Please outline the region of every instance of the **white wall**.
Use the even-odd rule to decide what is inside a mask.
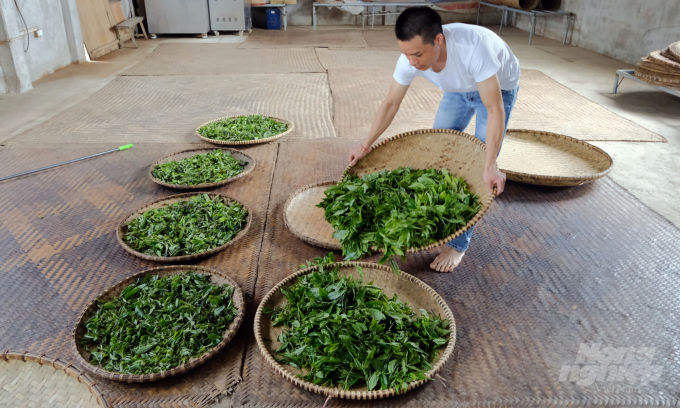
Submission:
[[[60,0],[24,0],[18,2],[28,28],[36,27],[43,30],[43,37],[37,38],[31,33],[29,37],[29,48],[25,55],[32,82],[72,63],[69,50]]]
[[[20,13],[14,0],[0,0],[0,32],[7,42],[0,44],[0,70],[2,82],[0,86],[0,93],[11,92],[24,92],[30,90],[32,82],[74,62],[85,61],[85,56],[81,31],[75,0],[17,0]],[[25,34],[26,29],[42,30],[42,37],[36,37],[33,32]]]
[[[8,92],[7,88],[6,87],[2,69],[1,65],[0,67],[0,94],[3,94]]]
[[[571,37],[571,44],[597,52],[634,65],[649,52],[667,47],[670,43],[680,40],[680,0],[562,0],[561,10],[573,12],[576,16]],[[537,18],[536,34],[559,40],[563,38],[565,27],[564,19],[557,18],[547,19]],[[530,17],[517,15],[516,26],[529,32],[531,25]]]

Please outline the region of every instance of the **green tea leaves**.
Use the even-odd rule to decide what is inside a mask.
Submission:
[[[348,276],[340,277],[338,267],[330,268],[326,262],[331,257],[324,257],[307,264],[317,263],[324,269],[301,276],[294,285],[280,290],[288,301],[283,308],[265,308],[263,312],[271,315],[272,325],[285,327],[278,340],[281,344],[276,353],[276,358],[280,363],[303,369],[305,373],[302,378],[315,384],[346,389],[358,386],[365,386],[370,390],[395,388],[399,393],[408,389],[408,383],[426,378],[425,373],[430,370],[438,348],[449,342],[438,329],[446,330],[449,322],[427,312],[418,316],[403,302],[395,296],[388,298],[380,288]]]
[[[288,125],[265,116],[259,115],[251,115],[249,116],[242,116],[235,118],[229,118],[217,120],[199,128],[198,133],[202,136],[211,139],[225,141],[247,141],[267,138],[275,136],[288,130]]]
[[[247,163],[234,158],[230,152],[225,153],[219,149],[208,153],[203,154],[199,154],[176,161],[171,161],[156,166],[152,172],[153,177],[169,184],[182,185],[194,185],[219,182],[235,176],[242,173]]]
[[[248,213],[242,205],[237,203],[226,203],[222,197],[216,196],[212,199],[206,194],[201,194],[193,197],[188,201],[181,201],[166,207],[149,210],[128,224],[124,240],[135,250],[146,254],[166,257],[186,255],[203,252],[220,246],[230,241],[246,226]]]
[[[90,363],[101,366],[109,371],[122,373],[141,374],[155,373],[171,369],[185,363],[191,358],[200,356],[220,343],[227,328],[238,314],[232,298],[234,289],[231,285],[213,285],[209,276],[189,272],[185,274],[160,278],[156,275],[143,277],[123,290],[120,297],[101,304],[96,312],[85,324],[87,330],[81,342],[91,353]]]
[[[481,208],[479,197],[468,190],[463,178],[451,176],[446,170],[416,170],[409,168],[400,168],[395,170],[369,174],[362,177],[348,176],[341,182],[325,190],[326,198],[317,206],[325,210],[325,218],[335,229],[334,238],[340,241],[345,259],[350,260],[358,259],[375,248],[385,251],[379,263],[383,263],[395,255],[404,256],[406,248],[426,246],[451,235],[467,224]]]

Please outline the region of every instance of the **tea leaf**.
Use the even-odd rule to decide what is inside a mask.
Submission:
[[[180,201],[166,207],[149,210],[127,224],[127,232],[123,238],[134,250],[151,255],[167,257],[200,253],[220,246],[230,241],[246,226],[248,213],[242,205],[237,203],[225,203],[222,197],[216,196],[212,199],[206,194],[201,194],[193,197],[188,201]]]
[[[276,358],[280,363],[306,370],[300,377],[315,384],[346,389],[364,385],[370,390],[394,388],[398,393],[406,390],[410,382],[426,378],[425,373],[430,370],[438,349],[449,341],[438,330],[448,328],[448,320],[443,320],[431,313],[417,316],[406,303],[402,302],[395,296],[388,298],[380,288],[355,279],[350,275],[341,277],[337,266],[329,270],[326,256],[306,264],[317,263],[326,268],[299,277],[296,283],[281,292],[288,300],[284,307],[267,308],[262,311],[271,315],[272,325],[285,327],[278,339],[281,345],[276,352]]]
[[[219,182],[235,176],[241,173],[248,163],[234,158],[230,152],[225,153],[219,149],[208,153],[199,154],[176,161],[171,161],[156,166],[152,172],[153,177],[166,183],[178,185],[194,185]]]
[[[157,274],[140,278],[121,293],[125,295],[101,304],[93,316],[85,322],[86,332],[81,342],[91,354],[90,363],[104,367],[108,371],[136,374],[144,374],[165,371],[186,363],[189,359],[200,356],[220,343],[227,328],[238,314],[232,298],[234,289],[231,285],[212,285],[210,276],[189,272],[185,274],[160,278]]]
[[[232,118],[228,118],[217,120],[199,128],[198,133],[202,136],[210,139],[226,141],[245,141],[261,139],[275,136],[288,130],[288,125],[265,116],[259,115],[251,115]]]
[[[392,171],[368,174],[362,177],[348,175],[343,181],[325,190],[325,199],[317,206],[325,210],[325,218],[335,229],[334,238],[340,241],[345,259],[350,260],[357,259],[370,252],[374,247],[384,251],[381,264],[395,255],[403,256],[408,248],[426,246],[451,235],[468,223],[481,208],[479,197],[470,191],[461,177],[453,177],[446,170],[398,168]]]

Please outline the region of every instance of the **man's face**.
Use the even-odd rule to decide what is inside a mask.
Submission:
[[[415,36],[411,41],[398,41],[401,52],[407,57],[412,66],[419,70],[424,71],[430,68],[437,60],[440,56],[441,47],[444,38],[442,34],[439,34],[436,38],[434,44],[423,44],[422,37],[420,36]]]

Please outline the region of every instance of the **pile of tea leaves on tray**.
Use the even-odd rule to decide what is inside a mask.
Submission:
[[[168,184],[183,185],[194,185],[219,182],[240,174],[248,163],[244,161],[234,158],[230,152],[224,152],[220,149],[203,154],[197,154],[193,156],[184,158],[178,161],[173,160],[156,166],[152,172],[153,177]]]
[[[186,201],[177,202],[165,207],[145,211],[142,215],[127,224],[127,232],[122,239],[133,249],[149,255],[167,257],[187,255],[204,252],[222,245],[232,240],[247,224],[248,212],[241,204],[227,200],[220,196],[216,196],[212,199],[206,194],[199,194]]]
[[[125,288],[119,296],[107,302],[101,302],[96,312],[85,324],[86,330],[81,343],[90,353],[90,363],[102,367],[108,371],[135,374],[147,374],[165,371],[186,363],[189,359],[198,357],[219,344],[226,330],[239,313],[233,302],[234,288],[229,284],[219,285],[211,284],[211,276],[190,272],[161,278],[157,275],[150,275],[137,279],[135,283]]]
[[[448,343],[449,322],[423,310],[417,315],[395,295],[390,299],[379,286],[363,282],[363,270],[358,267],[362,279],[355,279],[350,275],[340,277],[338,266],[323,265],[334,261],[332,253],[328,257],[314,260],[320,266],[319,270],[299,277],[296,283],[286,289],[280,290],[288,301],[283,308],[263,309],[264,313],[270,314],[273,326],[283,325],[285,329],[278,339],[282,344],[276,351],[276,358],[279,363],[306,370],[300,378],[318,385],[333,387],[338,386],[346,390],[364,385],[370,390],[394,388],[397,393],[405,392],[410,382],[428,379],[425,374],[430,370],[438,349]]]
[[[287,124],[262,115],[252,115],[233,118],[226,118],[217,120],[209,123],[199,128],[198,133],[202,136],[211,139],[223,141],[248,141],[262,139],[272,137],[282,133],[288,130]]]
[[[325,209],[325,218],[335,230],[333,237],[340,242],[346,260],[357,259],[370,252],[372,247],[385,251],[381,264],[394,255],[404,256],[405,250],[411,247],[423,247],[449,236],[467,224],[481,208],[479,196],[470,191],[462,177],[453,176],[445,169],[415,170],[411,168],[399,168],[395,170],[369,174],[362,177],[348,175],[339,183],[325,190],[325,197],[317,207]]]

